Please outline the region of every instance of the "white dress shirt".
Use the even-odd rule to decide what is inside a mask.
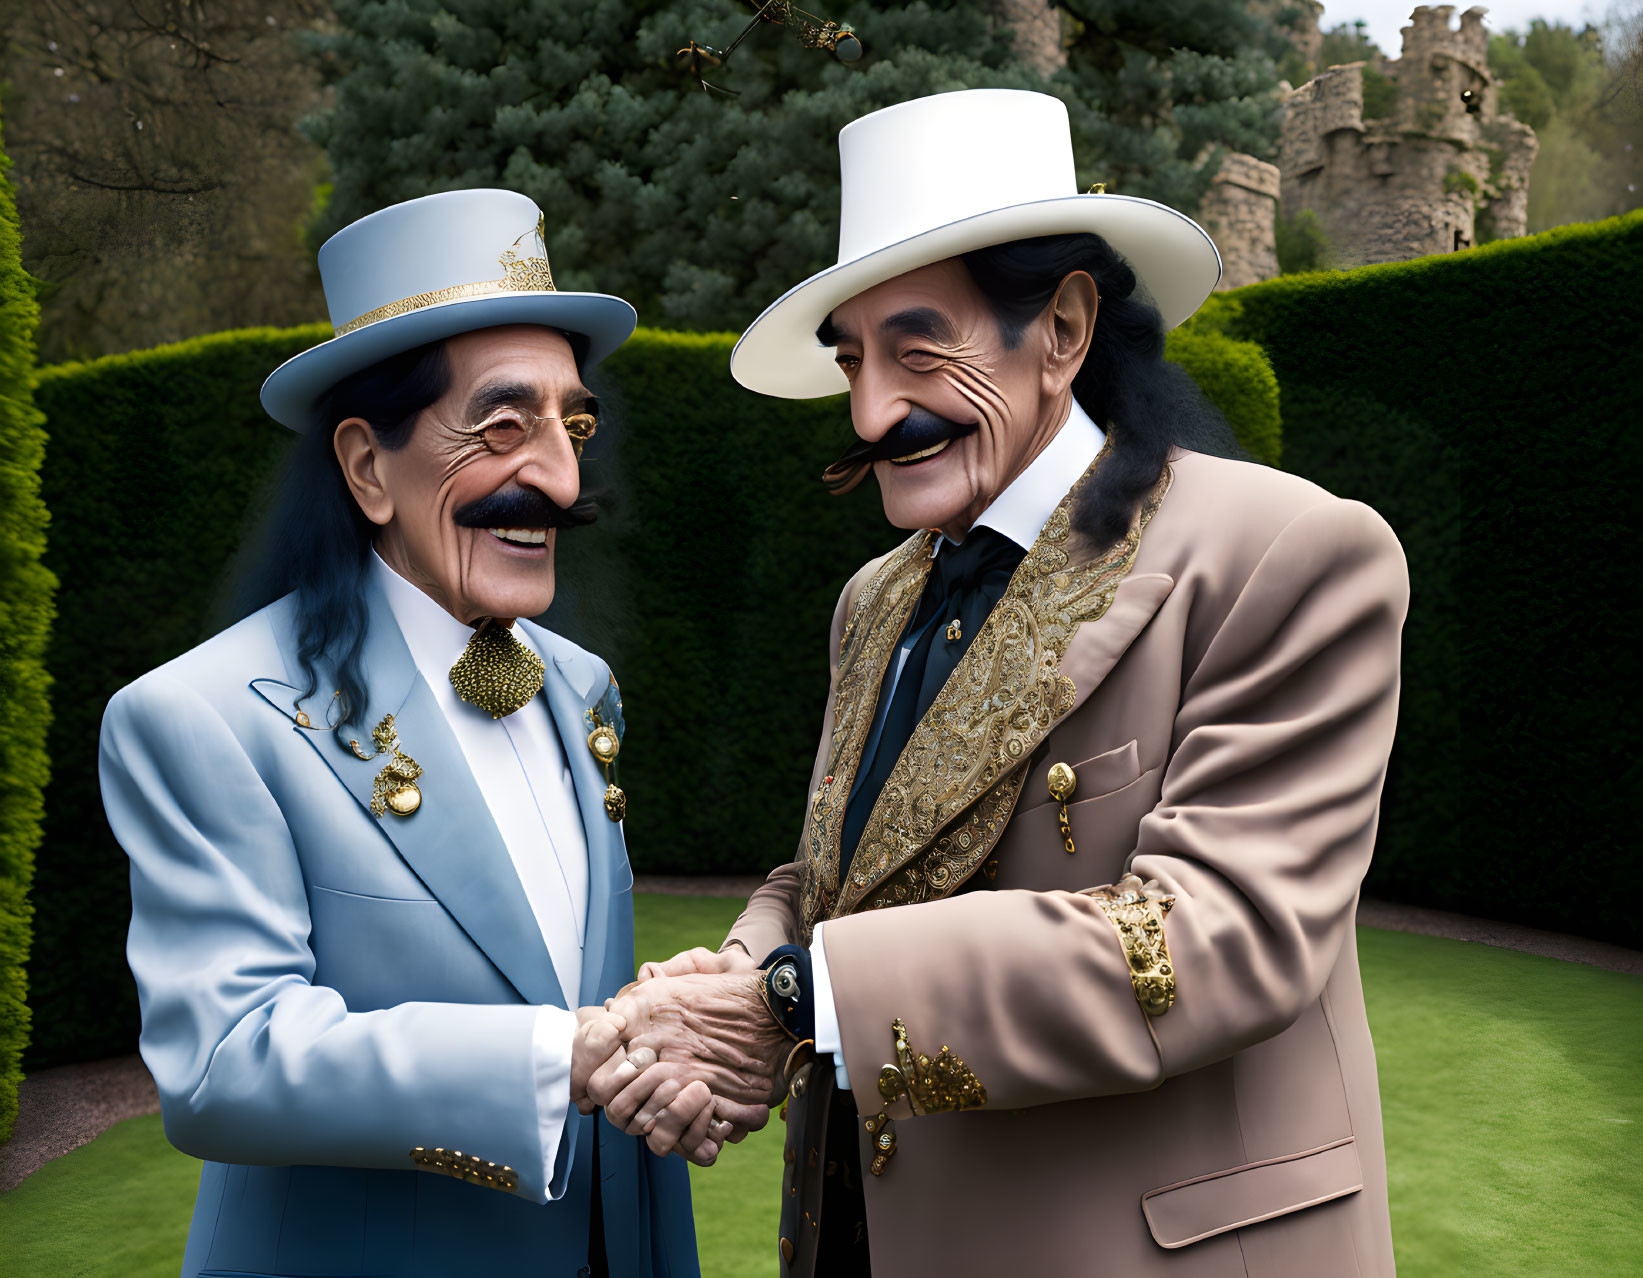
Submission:
[[[505,845],[548,950],[569,1008],[541,1006],[536,1019],[532,1047],[544,1184],[551,1185],[558,1146],[568,1112],[571,1057],[586,930],[589,866],[585,833],[566,754],[544,700],[539,698],[500,720],[458,697],[448,673],[475,632],[372,552],[372,569],[386,596],[414,662],[448,722]],[[516,622],[511,634],[529,649],[531,642]]]
[[[1027,552],[1067,493],[1092,463],[1106,440],[1103,432],[1073,398],[1067,420],[1027,467],[993,500],[971,527],[991,527]],[[823,940],[824,923],[817,923],[810,950],[815,991],[815,1052],[834,1054],[836,1076],[841,1089],[850,1087],[842,1053],[842,1044]],[[864,754],[878,738],[901,671],[913,647],[914,635],[898,646],[892,670],[884,686]],[[945,534],[938,536],[932,549],[932,559],[953,542]]]

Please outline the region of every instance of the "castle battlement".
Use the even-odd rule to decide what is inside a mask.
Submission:
[[[1491,239],[1522,235],[1526,229],[1528,171],[1538,146],[1532,130],[1499,109],[1498,86],[1488,68],[1484,7],[1469,7],[1452,28],[1453,5],[1417,6],[1403,31],[1402,57],[1376,67],[1363,61],[1327,68],[1287,96],[1280,144],[1281,212],[1287,218],[1312,209],[1328,238],[1336,266],[1398,260],[1467,247],[1476,241],[1480,224]]]

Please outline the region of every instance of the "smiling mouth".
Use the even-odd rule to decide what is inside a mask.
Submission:
[[[942,452],[952,443],[954,439],[948,438],[928,448],[896,458],[889,459],[891,464],[897,466],[905,466],[912,465],[934,456]]]
[[[511,545],[526,546],[544,545],[547,537],[547,530],[543,528],[489,528],[485,530],[498,540]]]

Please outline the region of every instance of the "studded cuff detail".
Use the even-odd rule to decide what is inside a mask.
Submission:
[[[475,1156],[438,1147],[431,1149],[418,1146],[412,1149],[408,1155],[419,1169],[444,1174],[463,1181],[512,1193],[517,1191],[517,1175],[514,1169],[483,1160]]]

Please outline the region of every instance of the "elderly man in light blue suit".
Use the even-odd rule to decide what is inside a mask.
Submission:
[[[647,1141],[616,1131],[586,1098],[586,1078],[626,1050],[604,1001],[633,978],[631,887],[616,766],[624,726],[617,687],[604,661],[528,620],[549,606],[557,532],[589,520],[578,464],[599,415],[582,375],[632,332],[633,308],[616,297],[554,290],[535,204],[511,192],[467,190],[400,204],[353,224],[326,244],[319,259],[337,336],[277,369],[262,391],[270,415],[302,433],[260,582],[265,607],[119,692],[106,712],[100,751],[105,810],[131,861],[133,915],[128,952],[142,1004],[141,1054],[158,1083],[168,1137],[205,1162],[183,1275],[697,1275],[686,1171],[670,1149],[705,1163],[763,1113],[715,1104],[698,1083]]]

